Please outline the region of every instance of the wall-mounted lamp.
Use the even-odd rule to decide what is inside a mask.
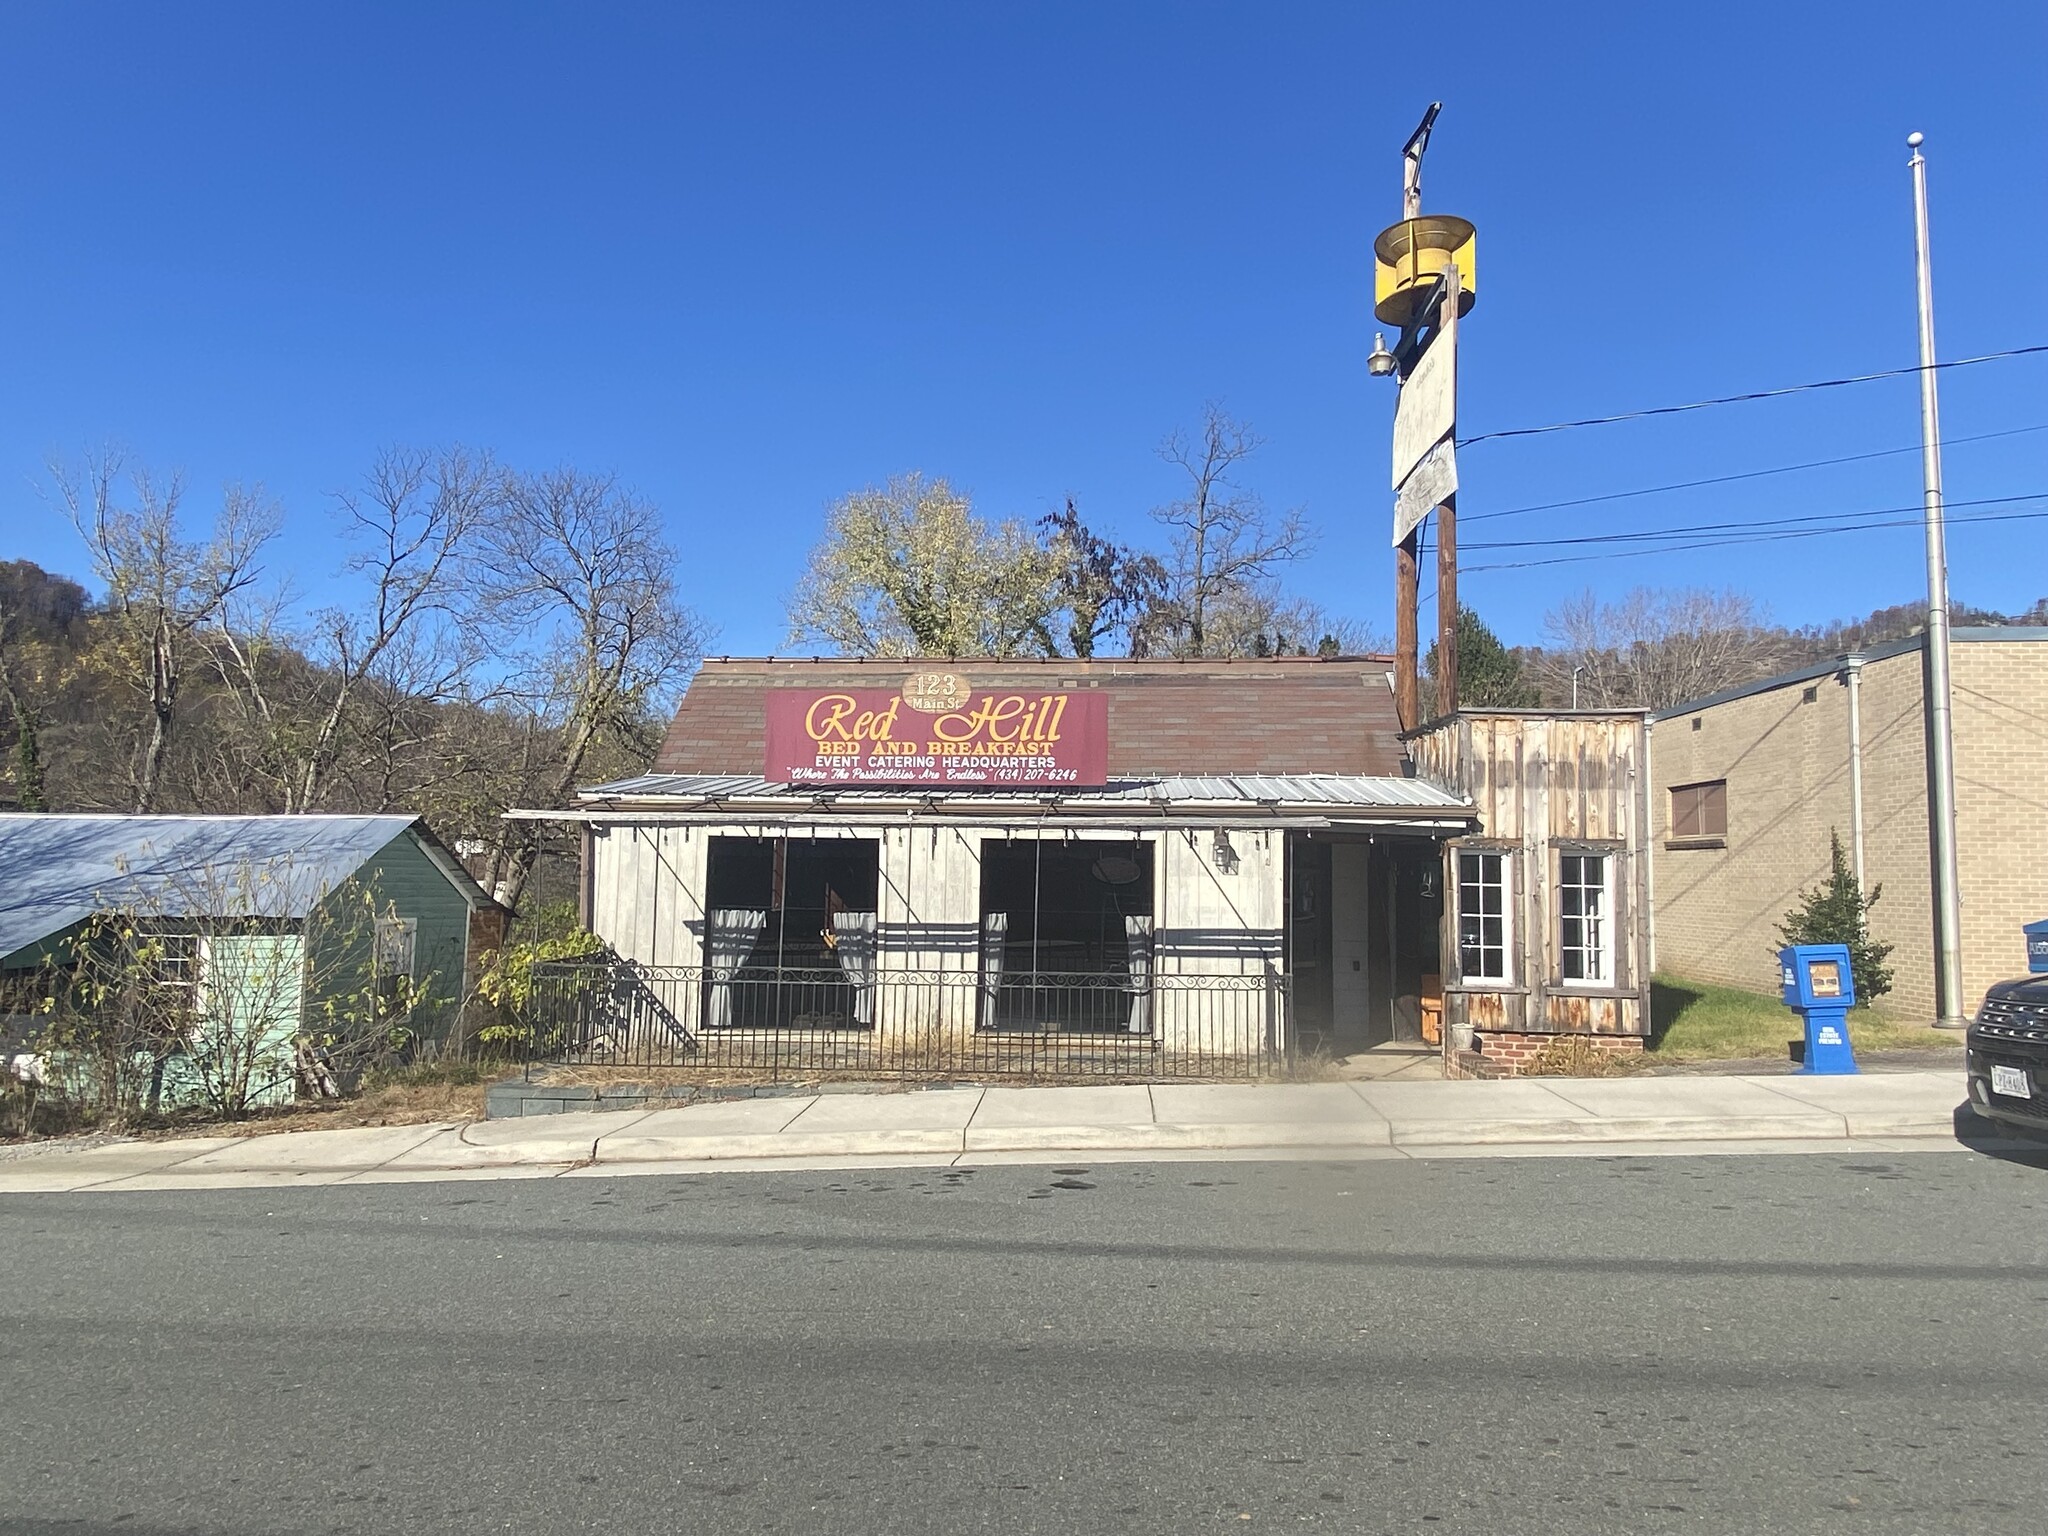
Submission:
[[[1213,831],[1211,855],[1215,867],[1225,872],[1234,872],[1240,860],[1228,832],[1220,827]]]

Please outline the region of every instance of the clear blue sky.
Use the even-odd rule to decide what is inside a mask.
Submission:
[[[9,4],[0,26],[0,552],[84,575],[74,538],[36,491],[47,458],[109,440],[188,476],[198,508],[224,480],[261,481],[289,510],[278,564],[316,595],[334,594],[331,498],[384,444],[465,441],[521,464],[612,467],[666,509],[691,597],[736,654],[783,643],[782,601],[833,497],[911,467],[952,478],[990,515],[1036,516],[1072,492],[1089,518],[1131,537],[1176,489],[1154,446],[1216,398],[1270,439],[1249,478],[1273,505],[1303,507],[1323,541],[1294,584],[1331,607],[1389,627],[1387,440],[1393,389],[1368,377],[1371,235],[1398,215],[1398,148],[1429,99],[1447,103],[1428,157],[1426,205],[1479,224],[1481,301],[1465,332],[1461,428],[1468,434],[1904,365],[1914,360],[1907,131],[1930,136],[1940,350],[1947,358],[2048,341],[2048,7],[2021,3],[1463,6],[1464,37],[1434,37],[1420,12],[1376,4],[396,5]],[[1914,454],[1653,499],[1481,523],[1478,513],[1916,442],[1912,380],[1471,449],[1464,457],[1466,542],[1916,503]],[[1466,595],[1511,641],[1539,639],[1545,610],[1590,582],[1742,585],[1792,624],[1857,613],[1925,590],[1915,529],[1836,539],[1467,576]],[[2016,608],[2048,593],[2048,520],[1953,530],[1953,589],[1960,600]],[[2048,423],[2048,357],[1946,374],[1944,426],[1955,437]],[[2048,492],[2048,431],[1952,449],[1953,500]]]

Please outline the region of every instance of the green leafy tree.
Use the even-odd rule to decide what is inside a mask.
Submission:
[[[1460,606],[1458,616],[1458,693],[1461,706],[1504,708],[1535,708],[1541,703],[1538,685],[1527,673],[1520,658],[1506,647],[1470,607]],[[1433,686],[1438,672],[1438,647],[1432,645],[1424,663]]]
[[[1785,945],[1840,944],[1848,948],[1858,1007],[1864,1006],[1891,990],[1893,973],[1885,963],[1894,946],[1875,941],[1869,932],[1868,913],[1882,895],[1881,883],[1864,894],[1850,866],[1838,832],[1831,829],[1831,872],[1826,882],[1802,894],[1799,904],[1789,912],[1778,930]]]
[[[1030,529],[1014,521],[991,525],[945,482],[911,474],[843,498],[829,513],[825,538],[814,550],[790,605],[792,639],[856,656],[1015,656],[1039,653],[1058,604],[1056,555]]]

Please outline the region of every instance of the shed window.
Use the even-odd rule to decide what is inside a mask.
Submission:
[[[176,997],[179,1005],[189,1008],[195,1005],[203,960],[203,941],[199,935],[191,933],[160,933],[147,940],[148,977],[153,985]]]
[[[1464,981],[1506,981],[1510,979],[1511,919],[1509,896],[1509,871],[1507,854],[1497,851],[1462,849],[1457,852],[1457,905],[1459,972]]]
[[[1559,903],[1559,942],[1561,979],[1567,984],[1604,985],[1613,982],[1612,859],[1605,854],[1579,853],[1560,856]]]
[[[1675,840],[1725,836],[1727,829],[1727,784],[1725,779],[1675,787],[1670,792],[1670,817],[1671,835]]]
[[[1145,841],[989,840],[982,845],[981,1027],[985,1029],[1149,1033],[1154,909],[1153,848]]]
[[[376,919],[375,948],[375,971],[380,980],[402,977],[411,978],[415,973],[417,919],[388,915]]]
[[[388,1019],[404,1013],[412,1003],[412,987],[416,963],[417,919],[389,914],[375,919],[373,966],[376,995],[380,1013]]]

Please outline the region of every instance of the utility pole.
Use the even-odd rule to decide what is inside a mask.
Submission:
[[[1401,329],[1401,340],[1392,352],[1379,335],[1366,367],[1373,376],[1396,376],[1401,388],[1395,419],[1393,487],[1396,493],[1392,544],[1395,551],[1396,708],[1403,729],[1420,725],[1423,713],[1420,696],[1419,556],[1422,524],[1433,510],[1438,518],[1437,714],[1448,715],[1458,708],[1456,469],[1456,324],[1475,300],[1474,226],[1459,217],[1421,214],[1421,162],[1442,103],[1432,104],[1403,148],[1402,219],[1375,238],[1375,318]]]
[[[1446,717],[1456,713],[1459,704],[1458,618],[1459,614],[1456,491],[1448,491],[1436,508],[1437,526],[1437,715]],[[1437,343],[1455,352],[1460,288],[1459,271],[1454,264],[1446,269]],[[1455,387],[1453,383],[1453,409],[1455,413]]]
[[[1923,681],[1933,895],[1937,1029],[1964,1029],[1968,1023],[1963,1014],[1958,867],[1955,840],[1955,778],[1948,597],[1925,156],[1919,151],[1924,137],[1916,131],[1908,137],[1914,201],[1928,612],[1923,648]]]
[[[1419,557],[1420,525],[1409,530],[1396,547],[1396,710],[1400,726],[1409,730],[1420,723],[1419,688]],[[1403,151],[1402,220],[1415,221],[1421,213],[1421,164],[1439,104],[1433,104],[1406,144]]]

